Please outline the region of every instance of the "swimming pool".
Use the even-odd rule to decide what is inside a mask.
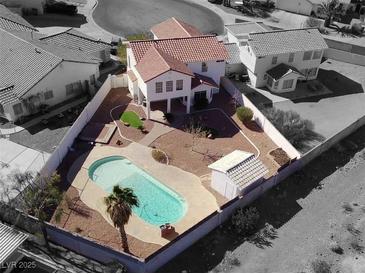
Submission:
[[[139,202],[139,207],[134,207],[133,212],[148,223],[155,225],[159,225],[167,223],[175,223],[181,219],[185,214],[187,206],[185,201],[181,196],[158,181],[143,170],[138,167],[125,158],[120,156],[111,156],[96,161],[89,167],[89,176],[96,184],[109,193],[111,193],[114,186],[118,184],[122,187],[128,187],[132,189],[138,198]]]

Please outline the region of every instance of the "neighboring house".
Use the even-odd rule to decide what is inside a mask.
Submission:
[[[98,39],[93,38],[78,31],[71,28],[62,32],[47,36],[40,39],[41,40],[58,45],[62,47],[66,47],[72,50],[79,51],[86,54],[94,56],[101,59],[104,63],[110,61],[110,53],[111,45]]]
[[[2,4],[6,6],[10,9],[14,11],[15,11],[19,10],[22,14],[29,14],[42,15],[44,12],[44,8],[47,1],[48,0],[0,0],[0,4]]]
[[[279,9],[295,13],[309,16],[313,16],[324,17],[320,9],[320,5],[325,2],[327,2],[327,0],[276,0],[276,8]],[[350,3],[353,1],[351,0],[339,0],[343,10],[347,10],[350,7],[354,5]]]
[[[268,172],[267,168],[254,154],[238,150],[237,149],[208,166],[212,171],[211,184],[212,188],[228,199],[230,200],[240,195],[243,195],[258,186],[263,181],[264,177]]]
[[[226,61],[225,75],[230,77],[234,74],[247,74],[247,71],[245,67],[242,63],[240,57],[240,50],[236,43],[225,43],[224,45],[228,53],[229,57]]]
[[[186,113],[190,112],[191,105],[200,100],[206,98],[210,104],[212,100],[213,94],[219,92],[220,79],[225,73],[225,64],[229,56],[223,43],[217,40],[216,36],[210,35],[200,35],[200,36],[138,41],[130,41],[127,48],[128,78],[128,86],[132,95],[139,104],[145,103],[147,107],[147,115],[150,119],[150,106],[151,102],[162,101],[167,101],[167,112],[171,112],[171,101],[179,98],[181,102],[186,105]],[[160,32],[159,28],[153,27],[155,34]]]
[[[43,105],[53,106],[59,104],[93,88],[96,79],[99,75],[99,65],[101,60],[96,57],[43,41],[28,36],[27,39],[2,29],[0,29],[0,52],[2,53],[0,57],[0,116],[1,116],[11,121],[15,121],[24,116],[37,113]]]
[[[238,45],[236,46],[243,46],[247,44],[247,42],[250,33],[260,32],[271,31],[272,29],[268,26],[261,22],[246,22],[242,23],[237,23],[233,24],[225,25],[225,28],[227,32],[227,38],[229,43],[234,43]]]
[[[180,38],[182,38],[198,36],[204,35],[197,28],[182,21],[173,17],[156,25],[151,28],[151,31],[155,39]]]
[[[298,80],[309,80],[316,79],[318,71],[324,52],[328,47],[320,32],[315,28],[309,28],[305,29],[295,29],[255,33],[249,34],[249,38],[246,46],[240,47],[241,61],[246,67],[252,86],[257,87],[267,87],[274,92],[282,92],[291,91],[295,89]]]
[[[3,5],[0,4],[0,28],[10,31],[21,31],[38,32],[35,28],[19,15],[11,11]]]

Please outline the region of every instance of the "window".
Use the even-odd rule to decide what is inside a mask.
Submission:
[[[277,64],[278,58],[279,57],[276,56],[272,57],[272,64]]]
[[[208,67],[206,62],[202,62],[202,72],[207,72],[208,71]]]
[[[309,71],[306,73],[308,73],[308,77],[314,77],[315,76],[317,72],[317,68],[312,68],[307,70]]]
[[[163,91],[163,83],[161,82],[156,82],[155,85],[156,93],[162,93]]]
[[[268,76],[267,83],[268,86],[271,87],[272,87],[273,81],[272,77]]]
[[[67,96],[72,95],[79,93],[83,92],[82,91],[82,86],[81,81],[80,81],[66,85],[66,94]]]
[[[294,53],[290,53],[288,62],[291,63],[294,61],[295,54]]]
[[[166,81],[166,92],[172,92],[173,90],[173,81]]]
[[[280,81],[275,81],[274,84],[274,89],[277,89],[279,82]]]
[[[292,88],[294,80],[292,79],[290,80],[285,80],[283,83],[283,89],[288,89]]]
[[[183,80],[177,80],[176,83],[176,90],[182,90],[183,88]]]
[[[312,51],[306,51],[308,52],[304,52],[303,59],[304,60],[310,60],[312,56]]]
[[[314,51],[312,59],[320,59],[322,54],[322,51]]]
[[[45,92],[44,95],[45,100],[48,100],[53,98],[54,96],[53,95],[53,91],[51,90],[49,90]]]
[[[13,105],[14,114],[17,115],[21,115],[23,112],[22,104],[20,103]]]

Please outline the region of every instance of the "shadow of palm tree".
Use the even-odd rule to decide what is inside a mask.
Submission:
[[[274,227],[267,223],[265,223],[264,227],[257,232],[253,235],[248,238],[247,241],[262,249],[273,246],[272,245],[272,241],[278,237],[276,229]]]

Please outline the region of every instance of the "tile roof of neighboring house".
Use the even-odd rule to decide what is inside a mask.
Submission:
[[[3,264],[6,260],[28,237],[28,235],[12,228],[2,223],[0,223],[0,264]]]
[[[37,31],[35,28],[19,15],[11,11],[4,6],[0,4],[0,28],[7,30],[24,31]]]
[[[16,102],[24,95],[35,85],[63,61],[98,64],[100,60],[72,50],[53,45],[37,40],[29,40],[22,39],[11,33],[0,29],[0,52],[5,54],[0,54],[0,103],[5,105]]]
[[[138,79],[137,78],[135,74],[132,70],[128,70],[127,73],[128,76],[132,82],[134,82]]]
[[[305,29],[293,29],[276,31],[257,33],[253,33],[249,34],[249,38],[248,43],[254,53],[257,57],[264,56],[295,52],[315,50],[326,49],[328,47],[325,41],[319,31],[315,28],[309,28]]]
[[[171,70],[192,76],[193,74],[186,64],[171,56],[164,52],[160,49],[152,45],[147,51],[139,62],[135,66],[138,72],[141,76],[144,82],[147,82],[156,77],[166,72]]]
[[[229,58],[227,51],[225,48],[223,43],[218,41],[216,37],[212,35],[208,35],[204,36],[183,38],[163,39],[156,40],[130,41],[129,45],[135,57],[137,63],[141,60],[150,47],[153,46],[163,51],[167,54],[185,63],[194,62],[199,62],[213,60],[225,60]]]
[[[234,151],[208,166],[209,168],[225,173],[231,180],[234,183],[241,188],[249,184],[253,183],[263,177],[268,173],[268,169],[266,167],[254,154],[238,150]]]
[[[50,43],[56,44],[60,46],[69,48],[77,51],[81,51],[85,53],[90,54],[103,50],[110,48],[110,44],[100,40],[91,37],[71,28],[63,32],[51,35],[41,38],[41,40],[46,41]]]
[[[291,73],[296,73],[300,75],[301,76],[303,76],[303,74],[293,67],[283,63],[280,64],[272,68],[266,72],[269,75],[275,80],[278,80],[287,75]]]
[[[173,17],[172,17],[156,25],[151,28],[151,32],[160,39],[173,38],[181,38],[188,37],[199,36],[203,35],[197,28],[182,21]]]
[[[225,46],[227,51],[229,55],[229,57],[226,62],[229,64],[237,64],[242,63],[240,57],[240,52],[239,48],[236,43],[225,43],[224,46]]]
[[[194,77],[192,78],[191,85],[191,89],[193,89],[198,86],[202,84],[210,85],[210,86],[218,88],[218,86],[216,82],[211,78],[200,74],[194,73]]]
[[[226,29],[234,35],[239,35],[246,34],[254,32],[260,32],[269,31],[272,29],[268,26],[267,26],[262,22],[245,22],[243,23],[237,23],[226,25],[225,26]]]
[[[306,0],[309,2],[313,4],[318,5],[323,4],[321,3],[326,2],[326,0]],[[339,0],[339,3],[348,4],[350,4],[351,0]]]

